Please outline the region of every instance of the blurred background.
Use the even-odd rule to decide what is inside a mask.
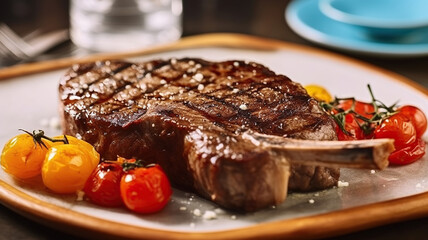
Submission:
[[[284,31],[272,31],[272,26],[277,25],[274,29],[284,29],[284,10],[288,1],[278,0],[189,0],[183,0],[183,36],[212,32],[237,32],[250,34],[255,32],[259,35],[280,38],[284,38]],[[0,21],[4,22],[19,33],[24,34],[39,28],[47,31],[69,27],[69,1],[65,0],[2,0],[0,3]]]
[[[183,0],[182,29],[182,37],[213,32],[231,32],[248,34],[323,48],[308,41],[296,34],[287,24],[284,18],[284,11],[291,0]],[[38,29],[43,32],[70,27],[69,14],[69,0],[1,0],[0,5],[0,21],[5,23],[22,36]],[[428,57],[385,58],[378,56],[369,56],[356,53],[342,52],[332,49],[327,50],[350,56],[362,60],[403,75],[418,82],[428,88],[428,79],[425,75],[428,64]],[[35,59],[35,61],[60,57],[76,54],[76,48],[70,41],[66,41],[43,55]]]

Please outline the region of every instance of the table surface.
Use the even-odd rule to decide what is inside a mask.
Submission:
[[[289,1],[277,0],[216,0],[205,1],[195,0],[183,0],[184,7],[183,20],[183,36],[212,32],[236,32],[271,38],[321,48],[305,40],[293,32],[285,22],[284,17],[284,11]],[[0,239],[40,240],[53,239],[82,239],[67,233],[61,232],[28,219],[1,205],[0,206]],[[337,237],[333,239],[426,239],[428,232],[428,217],[409,221],[392,224]],[[346,55],[402,75],[428,88],[428,57],[408,58],[387,58],[363,56],[338,52],[340,54]],[[35,27],[34,24],[47,28],[64,27],[68,26],[66,1],[59,5],[57,1],[46,0],[37,10],[42,13],[31,15],[35,18],[23,21],[16,17],[11,16],[5,19],[0,19],[21,32],[27,31]],[[76,47],[69,41],[58,46],[37,60],[68,56]],[[57,21],[46,20],[46,14],[42,14],[49,7],[57,12],[49,17],[56,17]],[[324,49],[328,51],[334,51],[330,49]]]

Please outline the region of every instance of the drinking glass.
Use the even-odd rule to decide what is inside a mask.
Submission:
[[[77,46],[85,48],[92,51],[103,52],[112,52],[133,50],[163,43],[174,41],[180,38],[182,31],[181,17],[182,15],[182,0],[71,0],[70,7],[70,35],[72,40]]]

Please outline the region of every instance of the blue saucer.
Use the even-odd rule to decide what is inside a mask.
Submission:
[[[417,34],[411,35],[398,39],[378,39],[371,37],[359,28],[331,19],[324,15],[319,9],[318,0],[294,0],[288,6],[285,12],[286,21],[293,30],[304,38],[310,41],[329,47],[341,50],[372,55],[395,56],[399,57],[406,56],[421,56],[428,55],[428,29]]]

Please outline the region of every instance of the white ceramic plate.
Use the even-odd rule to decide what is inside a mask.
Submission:
[[[349,186],[302,194],[290,194],[284,203],[276,207],[263,210],[255,213],[241,214],[220,209],[212,203],[194,195],[175,190],[171,203],[162,212],[151,215],[138,215],[121,208],[115,209],[101,208],[84,201],[77,201],[75,196],[63,196],[49,193],[39,183],[23,183],[15,180],[0,170],[0,199],[2,203],[31,217],[71,229],[83,229],[82,234],[102,234],[119,237],[129,237],[196,238],[204,237],[229,238],[240,238],[270,236],[296,236],[313,237],[321,231],[325,236],[340,234],[343,229],[350,231],[389,222],[393,213],[397,220],[416,217],[405,212],[414,209],[411,203],[420,198],[424,201],[428,201],[428,194],[417,195],[428,191],[428,162],[425,158],[409,166],[399,167],[391,167],[381,172],[366,170],[342,170],[341,181],[349,182]],[[284,74],[303,85],[315,83],[325,86],[332,94],[343,97],[354,96],[362,100],[370,100],[366,84],[371,85],[376,97],[388,104],[396,103],[416,105],[428,114],[428,98],[424,89],[399,76],[344,57],[332,55],[309,48],[285,44],[277,44],[278,49],[274,51],[266,51],[217,47],[197,47],[152,54],[134,58],[139,61],[156,58],[185,57],[201,57],[210,61],[237,59],[254,61],[264,64],[279,74]],[[59,135],[61,130],[43,126],[41,122],[57,117],[57,84],[66,69],[50,71],[17,77],[0,81],[0,108],[2,112],[0,119],[0,145],[19,133],[18,128],[30,130],[44,128],[48,135]],[[203,214],[207,211],[217,212],[217,218],[209,220],[193,213],[196,208]],[[407,210],[400,207],[400,211],[386,211],[402,201],[409,202]],[[363,209],[384,209],[386,212],[374,212],[358,213]],[[327,220],[324,228],[318,229],[318,233],[309,231],[320,227],[320,221]],[[354,222],[353,216],[363,219],[359,222]],[[426,207],[417,210],[423,213],[428,211]],[[363,226],[358,224],[370,223]]]

